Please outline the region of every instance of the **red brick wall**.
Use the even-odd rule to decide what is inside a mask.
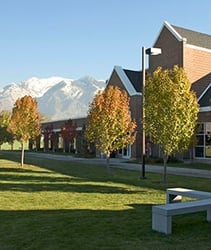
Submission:
[[[139,95],[134,96],[130,97],[130,103],[131,115],[133,119],[135,119],[137,127],[136,130],[137,134],[136,135],[136,140],[134,144],[132,146],[131,150],[131,154],[132,158],[137,158],[141,157],[141,121],[141,107],[142,109],[141,100],[141,96]]]
[[[113,71],[111,76],[108,82],[108,85],[106,86],[110,86],[110,85],[119,87],[122,91],[123,90],[127,91],[125,87],[122,83],[117,73],[115,72],[117,71]]]
[[[199,115],[198,120],[201,122],[211,122],[211,112],[200,112]]]
[[[165,68],[171,68],[175,65],[179,65],[179,66],[183,67],[188,75],[190,82],[192,83],[203,77],[211,72],[211,52],[199,48],[195,48],[189,47],[189,45],[182,41],[178,41],[174,36],[168,29],[164,27],[159,36],[153,47],[162,48],[162,54],[157,56],[149,56],[149,68],[152,73],[158,66]]]
[[[156,42],[153,47],[160,48],[162,49],[162,53],[161,55],[153,56],[149,56],[149,68],[152,73],[159,65],[163,68],[171,68],[175,65],[183,66],[183,42],[178,41],[167,28],[164,27],[159,36]]]
[[[190,82],[192,83],[196,81],[206,75],[211,72],[211,52],[206,51],[198,49],[187,47],[189,46],[185,46],[185,55],[184,66],[185,70],[188,75]]]

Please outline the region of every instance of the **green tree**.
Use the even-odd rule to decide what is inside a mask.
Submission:
[[[20,141],[22,150],[21,151],[21,166],[23,166],[24,162],[24,143],[28,141],[30,139],[35,140],[38,135],[40,135],[41,131],[40,126],[40,119],[39,114],[37,110],[37,103],[35,99],[34,99],[30,96],[24,96],[24,97],[17,99],[14,106],[10,123],[8,127],[8,131],[14,134],[17,140]]]
[[[136,125],[135,121],[132,121],[129,106],[129,98],[126,92],[120,90],[118,87],[110,86],[102,92],[97,94],[90,105],[88,116],[88,120],[86,128],[85,133],[87,140],[95,144],[96,148],[102,152],[106,155],[107,163],[107,168],[109,171],[109,160],[111,152],[115,151],[133,143],[135,139],[135,131]]]
[[[175,65],[172,69],[166,70],[159,68],[151,75],[148,78],[146,82],[145,92],[145,114],[144,125],[146,133],[150,136],[152,142],[160,145],[162,150],[164,163],[164,175],[163,179],[166,183],[166,165],[169,155],[181,152],[187,149],[191,145],[197,122],[199,108],[196,96],[191,90],[191,85],[185,72],[184,69]]]
[[[6,142],[10,144],[11,145],[13,145],[14,140],[14,136],[9,132],[7,130],[9,124],[11,119],[11,113],[12,112],[8,111],[5,110],[0,113],[0,147],[3,143],[7,143]]]
[[[2,110],[4,111],[1,111],[0,116],[0,127],[6,127],[8,126],[11,119],[11,112],[6,110]]]

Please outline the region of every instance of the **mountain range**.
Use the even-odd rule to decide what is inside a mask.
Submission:
[[[6,86],[2,89],[0,89],[0,111],[5,110],[12,110],[16,100],[26,95],[29,95],[36,99],[38,104],[38,111],[46,116],[51,120],[57,120],[79,118],[87,116],[87,112],[90,104],[94,97],[97,92],[104,89],[107,83],[103,80],[97,80],[90,76],[86,76],[76,80],[59,77],[42,78],[38,78],[34,77],[24,81],[20,83],[13,83]]]

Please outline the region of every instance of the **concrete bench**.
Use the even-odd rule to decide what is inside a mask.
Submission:
[[[199,200],[187,202],[176,203],[161,205],[157,205],[152,207],[152,228],[153,230],[167,234],[171,234],[172,232],[172,216],[177,215],[191,213],[202,211],[207,211],[207,221],[211,222],[211,199],[202,199],[204,200]]]
[[[182,196],[190,197],[191,198],[202,199],[206,199],[211,198],[211,192],[208,192],[195,190],[183,188],[168,188],[166,191],[166,203],[170,203],[181,202],[182,200]]]

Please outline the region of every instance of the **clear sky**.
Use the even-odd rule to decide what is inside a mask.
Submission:
[[[141,67],[141,46],[149,47],[153,45],[165,20],[171,24],[201,32],[211,34],[211,0],[179,0],[175,1],[165,0],[58,0],[0,0],[0,88],[12,82],[19,82],[35,76],[43,78],[53,76],[58,76],[76,79],[88,75],[92,76],[97,79],[101,79],[105,80],[109,78],[114,66],[118,65],[125,68],[137,70]]]

